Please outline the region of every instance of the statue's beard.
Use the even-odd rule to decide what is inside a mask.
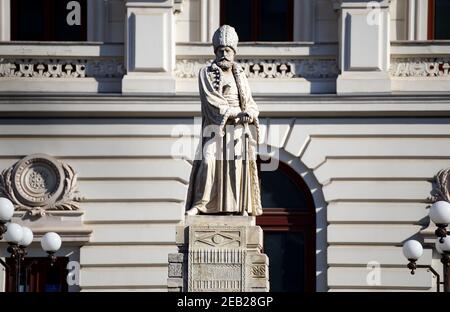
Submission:
[[[219,67],[224,70],[228,70],[232,67],[233,63],[233,62],[228,60],[224,58],[221,59],[216,62]]]

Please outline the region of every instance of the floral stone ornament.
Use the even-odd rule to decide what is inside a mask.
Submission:
[[[70,165],[63,163],[48,155],[42,154],[34,154],[26,157],[9,168],[5,169],[0,176],[0,197],[5,197],[11,200],[17,210],[28,211],[34,214],[39,214],[43,215],[48,210],[77,210],[80,208],[79,203],[81,199],[77,195],[77,175]]]
[[[434,203],[438,201],[445,201],[450,202],[450,168],[446,168],[448,169],[443,169],[438,172],[434,177],[432,181],[432,190],[429,197],[427,199],[427,203]]]

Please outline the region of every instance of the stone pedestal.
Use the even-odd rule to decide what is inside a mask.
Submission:
[[[185,222],[177,228],[177,243],[181,252],[174,254],[169,254],[169,272],[168,285],[169,291],[210,292],[254,292],[269,291],[269,261],[267,256],[261,253],[263,242],[263,233],[261,228],[255,225],[255,217],[233,216],[219,216],[210,215],[206,216],[186,216]]]

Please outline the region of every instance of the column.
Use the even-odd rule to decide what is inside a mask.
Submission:
[[[0,41],[10,41],[11,34],[10,33],[10,22],[11,24],[10,17],[11,16],[10,9],[10,0],[0,0]]]
[[[295,41],[311,42],[314,41],[315,12],[315,4],[314,0],[294,0],[294,29],[293,36]]]
[[[212,37],[214,33],[220,26],[220,0],[200,0],[200,38],[201,42],[212,42]]]
[[[87,37],[88,41],[105,41],[105,33],[104,35],[105,27],[105,17],[107,16],[108,4],[105,0],[91,0],[86,4],[88,5],[87,12],[88,17],[87,18]]]
[[[212,38],[214,33],[220,26],[220,0],[209,0],[208,3],[208,38],[207,42],[212,42]]]
[[[419,40],[419,41],[428,39],[428,1],[418,0],[416,0],[416,18],[415,25],[416,29],[415,40]]]
[[[122,93],[127,94],[175,94],[175,80],[173,75],[173,71],[175,63],[175,51],[174,20],[173,14],[174,0],[142,0],[138,1],[126,0],[126,12],[125,53],[127,73],[122,80]]]
[[[408,25],[407,32],[408,30],[407,36],[408,40],[413,41],[411,40],[415,40],[415,33],[416,13],[416,8],[415,3],[416,5],[416,0],[408,0]]]
[[[339,62],[341,73],[337,80],[337,94],[364,93],[383,93],[391,91],[391,85],[389,72],[390,50],[389,27],[390,22],[389,9],[390,0],[384,0],[377,2],[366,0],[359,1],[351,0],[335,0],[335,8],[339,10],[339,49],[340,51]]]

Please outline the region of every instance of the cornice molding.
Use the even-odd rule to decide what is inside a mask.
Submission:
[[[172,118],[200,116],[200,101],[198,95],[148,96],[101,95],[66,95],[56,94],[52,95],[32,94],[3,94],[0,98],[0,117],[38,117],[43,118],[52,117],[103,117],[110,118],[121,117]],[[450,116],[450,93],[418,94],[407,94],[338,95],[291,95],[287,96],[273,95],[255,95],[254,98],[260,109],[262,117],[412,117],[437,117]]]
[[[372,2],[378,2],[380,8],[389,8],[390,5],[392,0],[379,0],[375,1],[371,0],[361,0],[357,1],[353,0],[330,0],[332,3],[333,7],[335,10],[339,10],[345,8],[351,8],[355,9],[368,8],[368,4]]]

